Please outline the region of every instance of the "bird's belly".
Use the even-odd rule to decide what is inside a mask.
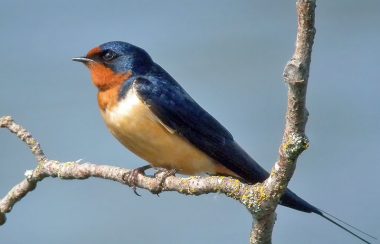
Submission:
[[[163,124],[138,97],[133,88],[131,88],[126,97],[112,108],[102,112],[103,117],[112,134],[125,146],[130,150],[142,158],[148,161],[152,166],[178,170],[180,173],[193,175],[194,174],[205,173],[214,174],[219,173],[221,165],[217,163],[211,158],[195,147],[185,139]]]

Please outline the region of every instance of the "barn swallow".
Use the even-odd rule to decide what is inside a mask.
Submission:
[[[251,184],[262,182],[269,176],[268,172],[264,169],[241,148],[228,130],[198,104],[164,69],[154,62],[148,53],[140,48],[125,42],[113,41],[101,45],[90,50],[86,56],[72,59],[85,64],[90,71],[93,83],[98,89],[98,103],[102,117],[110,131],[124,146],[143,159],[149,162],[151,166],[160,168],[173,169],[182,174],[195,175],[204,173],[214,175],[225,175],[239,178]],[[334,217],[310,204],[291,191],[287,189],[279,203],[284,206],[304,212],[317,214],[365,242],[369,242],[338,223]]]

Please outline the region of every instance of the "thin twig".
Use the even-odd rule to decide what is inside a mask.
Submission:
[[[5,116],[0,118],[0,128],[6,128],[13,133],[17,135],[17,137],[27,144],[27,145],[33,154],[36,158],[37,162],[41,162],[45,160],[46,160],[46,156],[44,154],[38,141],[33,138],[30,132],[29,132],[20,125],[16,124],[11,117],[12,116]]]
[[[218,176],[202,177],[193,177],[183,178],[172,176],[162,178],[165,173],[160,173],[153,177],[138,173],[136,182],[131,182],[130,177],[125,177],[133,170],[106,165],[100,165],[91,163],[67,162],[62,162],[50,160],[46,157],[37,141],[33,138],[31,134],[21,126],[15,123],[10,116],[5,116],[0,118],[0,127],[7,128],[29,146],[38,161],[38,166],[33,170],[26,171],[26,178],[10,190],[0,201],[0,224],[4,224],[6,219],[5,214],[11,211],[16,203],[22,199],[28,193],[35,189],[38,182],[47,177],[57,177],[61,179],[68,180],[74,179],[81,180],[93,177],[111,180],[131,186],[134,185],[137,187],[148,190],[156,194],[165,191],[175,191],[182,194],[189,195],[198,195],[212,193],[222,193],[230,197],[239,201],[247,207],[252,209],[257,208],[258,202],[260,202],[260,196],[257,192],[256,186],[245,184],[236,179],[229,177]]]

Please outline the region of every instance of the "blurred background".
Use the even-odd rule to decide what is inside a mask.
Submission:
[[[96,91],[84,66],[71,61],[72,57],[83,55],[90,49],[102,43],[113,40],[127,41],[147,50],[155,60],[180,82],[197,101],[229,129],[239,143],[268,170],[277,159],[284,125],[287,88],[282,79],[283,68],[293,53],[296,30],[295,1],[274,0],[270,1],[177,1],[173,0],[151,1],[20,1],[2,0],[0,11],[0,115],[11,115],[37,138],[49,158],[63,161],[78,160],[135,168],[146,164],[128,151],[113,138],[104,125],[97,108]],[[295,192],[317,206],[380,238],[380,193],[379,189],[380,153],[380,101],[379,44],[380,2],[375,0],[360,1],[348,0],[332,1],[322,0],[318,2],[316,21],[317,32],[313,53],[307,104],[310,114],[307,130],[312,145],[299,159],[296,172],[290,186]],[[0,239],[3,244],[50,243],[248,243],[251,224],[251,217],[244,207],[222,195],[213,194],[197,197],[189,197],[173,193],[163,193],[158,197],[140,189],[141,197],[137,197],[130,188],[106,180],[65,181],[57,179],[46,179],[38,185],[37,189],[15,206],[5,225],[0,227]],[[319,217],[279,207],[273,238],[273,243],[359,243],[356,239]],[[0,195],[4,196],[9,189],[23,179],[24,171],[36,167],[29,149],[6,130],[0,130]]]

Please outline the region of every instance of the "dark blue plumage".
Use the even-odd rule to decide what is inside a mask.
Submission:
[[[188,93],[164,70],[158,64],[152,64],[148,72],[143,75],[137,74],[129,79],[122,91],[121,96],[124,96],[132,83],[137,92],[157,117],[169,127],[185,138],[198,148],[217,161],[238,175],[245,181],[251,183],[262,182],[268,177],[268,173],[254,160],[235,142],[231,133],[206,111],[192,99]],[[319,213],[319,210],[306,202],[293,193],[288,190],[283,197],[281,204],[305,212],[314,212]]]
[[[154,63],[147,53],[141,49],[128,44],[124,45],[119,42],[105,43],[101,46],[105,51],[110,49],[121,56],[116,58],[110,66],[115,72],[126,72],[132,69],[133,76],[126,81],[120,92],[120,100],[124,97],[132,85],[137,91],[142,100],[147,104],[152,112],[165,124],[190,142],[199,149],[238,175],[245,181],[251,183],[262,182],[268,177],[268,173],[255,161],[235,142],[231,133],[206,111],[192,99],[188,93],[162,68],[158,65]],[[306,202],[293,193],[288,190],[282,198],[281,204],[305,212],[314,212],[319,213],[319,210]],[[142,57],[139,56],[139,69],[134,69],[135,63],[130,61],[125,64],[126,60],[133,60],[137,53],[142,52]],[[120,61],[126,65],[119,65]],[[129,55],[120,55],[123,52]]]
[[[149,68],[153,63],[152,59],[146,51],[138,47],[122,42],[109,42],[101,45],[100,48],[105,53],[108,51],[113,53],[115,58],[106,63],[115,73],[121,73],[126,72],[130,70],[134,71],[134,73],[143,74],[147,72]],[[124,55],[127,53],[129,55]]]

